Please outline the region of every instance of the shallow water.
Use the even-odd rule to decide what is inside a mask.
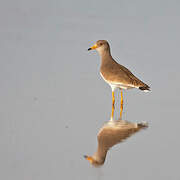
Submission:
[[[17,0],[13,1],[0,2],[0,18],[1,22],[0,35],[0,74],[1,90],[0,97],[1,101],[0,108],[0,164],[1,170],[0,179],[28,180],[65,179],[147,179],[179,179],[179,158],[180,144],[178,139],[180,135],[179,130],[179,94],[180,88],[179,81],[180,73],[179,69],[180,63],[179,43],[180,39],[179,33],[180,29],[179,12],[180,4],[176,1],[150,1],[146,2],[141,0],[131,1],[104,2],[100,1],[44,1],[40,0],[24,1]],[[108,155],[106,164],[100,169],[91,168],[82,155],[89,154],[95,151],[97,145],[96,136],[99,129],[103,123],[110,119],[111,107],[111,89],[101,78],[99,74],[100,61],[97,52],[88,52],[87,49],[99,39],[107,39],[111,45],[112,55],[117,61],[127,67],[139,78],[151,86],[152,91],[148,94],[135,89],[124,92],[124,108],[123,119],[133,122],[145,121],[149,123],[149,127],[147,131],[138,134],[124,143],[115,146]],[[116,95],[116,109],[115,120],[119,114],[119,94],[117,90]]]

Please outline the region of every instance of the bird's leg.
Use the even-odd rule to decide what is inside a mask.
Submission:
[[[114,116],[115,102],[114,91],[112,91],[112,107],[111,120],[113,120]]]
[[[120,111],[120,119],[122,119],[123,106],[123,97],[122,88],[121,90],[121,98]]]

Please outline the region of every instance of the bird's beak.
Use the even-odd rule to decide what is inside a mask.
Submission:
[[[84,158],[90,162],[91,164],[93,161],[92,157],[85,155],[84,154]]]
[[[94,45],[88,49],[89,50],[87,51],[92,50],[97,48],[97,44]]]

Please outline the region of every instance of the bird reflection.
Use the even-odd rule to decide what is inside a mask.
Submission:
[[[104,124],[102,128],[100,129],[97,137],[98,141],[98,146],[97,150],[94,154],[93,156],[89,156],[85,155],[84,157],[93,165],[96,166],[100,166],[104,164],[107,153],[110,148],[119,143],[123,141],[127,138],[134,134],[142,129],[149,127],[147,123],[133,123],[123,120],[118,120],[116,121],[110,121]]]

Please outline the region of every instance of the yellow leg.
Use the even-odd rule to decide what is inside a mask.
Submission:
[[[112,91],[112,108],[111,119],[112,121],[114,117],[114,113],[115,103],[114,91]]]
[[[123,106],[123,97],[122,88],[121,90],[121,98],[120,111],[120,118],[122,119]]]

